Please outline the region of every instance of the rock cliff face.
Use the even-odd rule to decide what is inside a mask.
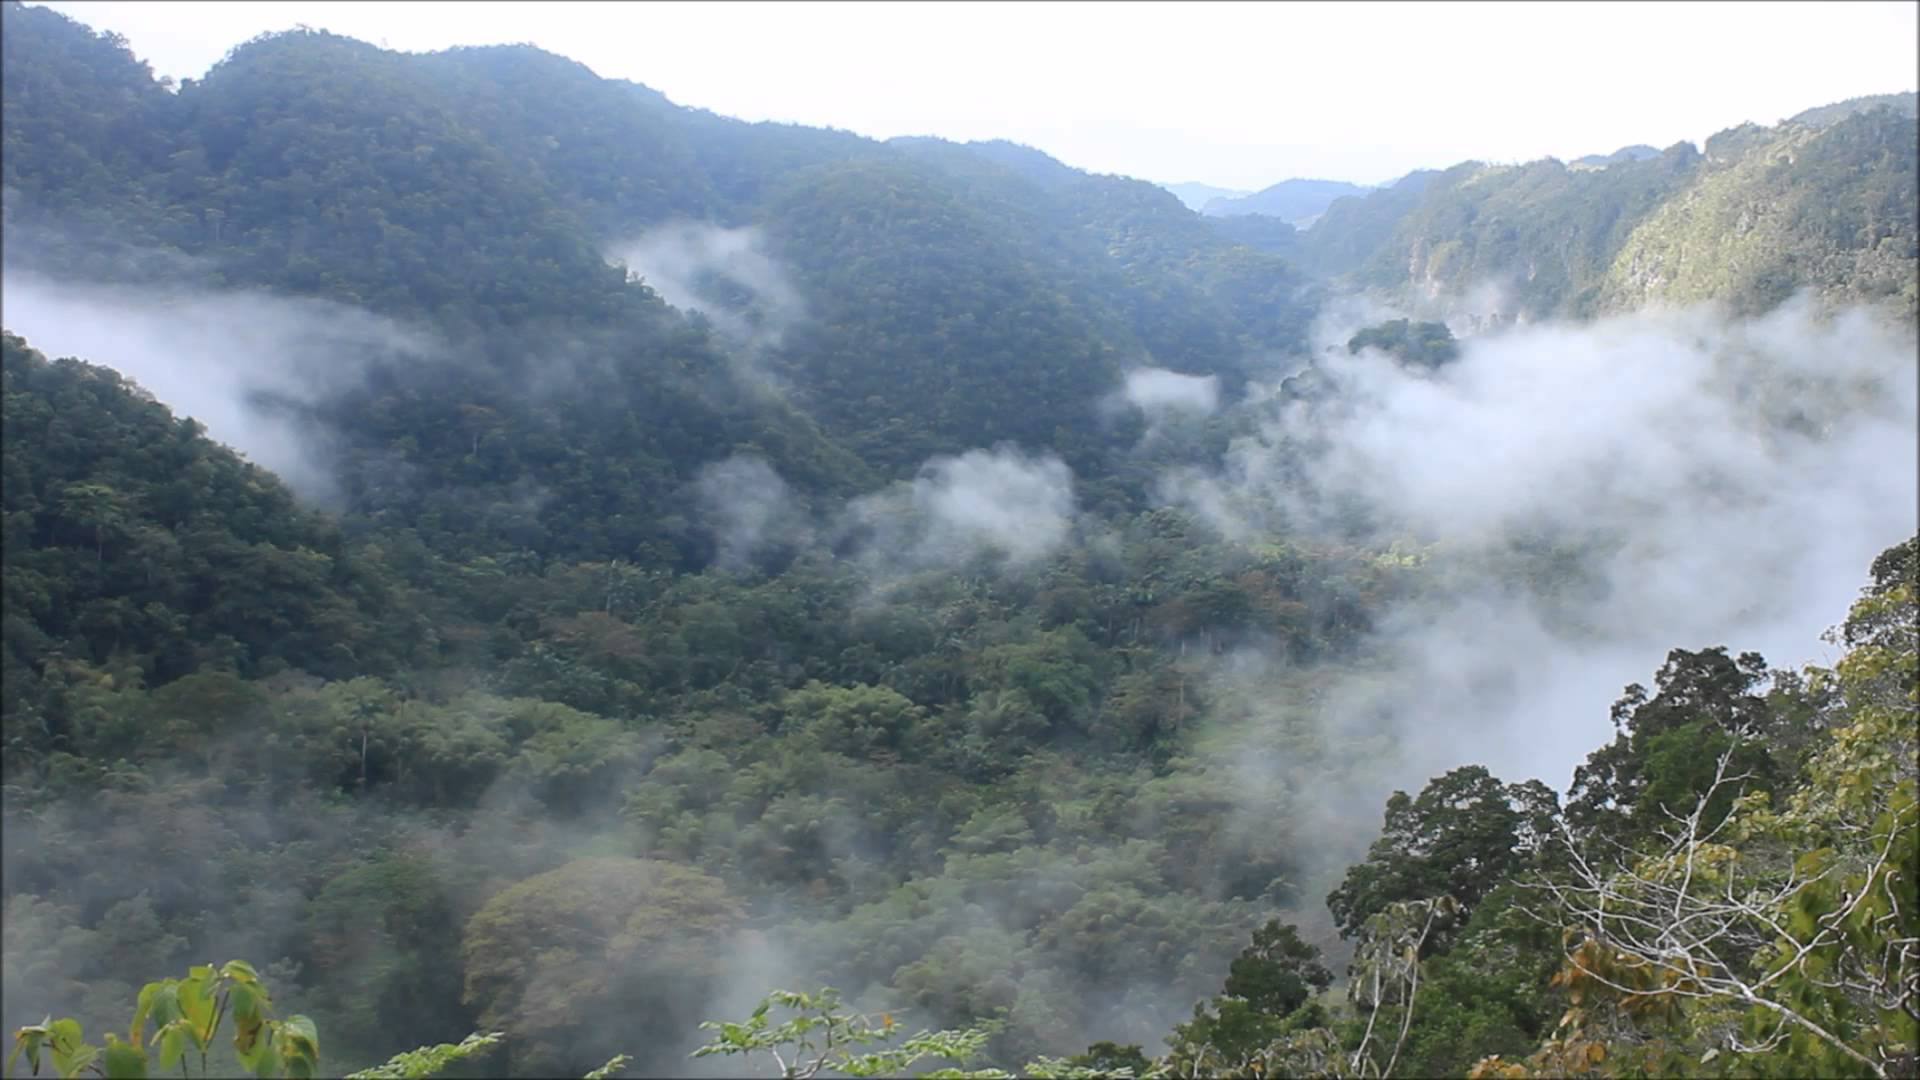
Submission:
[[[1710,147],[1698,180],[1643,220],[1626,239],[1608,271],[1602,302],[1606,307],[1631,307],[1653,302],[1723,301],[1737,310],[1762,310],[1806,289],[1826,303],[1884,303],[1913,315],[1916,301],[1915,121],[1888,109],[1853,114],[1824,128],[1796,123],[1741,132],[1738,141]]]
[[[1827,303],[1872,302],[1914,315],[1916,262],[1916,122],[1903,97],[1853,108],[1819,109],[1773,127],[1748,124],[1719,133],[1698,150],[1685,142],[1653,155],[1620,153],[1601,166],[1546,160],[1513,167],[1467,163],[1436,175],[1416,194],[1383,192],[1338,203],[1302,238],[1302,257],[1316,268],[1385,294],[1427,318],[1445,318],[1465,333],[1474,325],[1565,315],[1588,315],[1658,303],[1721,302],[1738,311],[1764,310],[1805,289]]]

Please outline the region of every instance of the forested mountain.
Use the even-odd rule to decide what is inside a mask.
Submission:
[[[1342,181],[1303,179],[1287,179],[1246,196],[1217,198],[1209,201],[1201,209],[1205,215],[1225,217],[1255,214],[1278,218],[1293,224],[1305,224],[1319,217],[1337,198],[1363,196],[1370,190],[1365,186]]]
[[[337,523],[299,507],[277,480],[206,440],[192,420],[178,419],[109,370],[67,360],[51,364],[10,334],[1,343],[5,365],[6,741],[12,751],[31,746],[77,721],[40,708],[64,700],[39,682],[121,665],[137,679],[159,686],[212,667],[254,678],[294,667],[327,677],[392,670],[415,653],[423,626],[395,602],[392,577],[351,550]]]
[[[128,240],[176,250],[204,262],[210,283],[264,286],[430,318],[455,351],[483,349],[517,377],[537,360],[599,330],[632,344],[666,334],[649,293],[604,264],[650,227],[680,219],[758,228],[796,293],[795,310],[764,314],[799,324],[763,361],[789,379],[794,403],[884,474],[904,474],[928,454],[1011,440],[1034,447],[1051,438],[1065,400],[1091,401],[1116,388],[1121,370],[1159,362],[1187,370],[1199,362],[1173,329],[1210,334],[1207,363],[1237,364],[1245,352],[1297,346],[1304,327],[1274,265],[1258,287],[1238,283],[1258,258],[1191,224],[1173,197],[1129,180],[1089,177],[1010,143],[946,148],[908,139],[891,146],[832,132],[745,124],[677,107],[642,87],[599,80],[578,65],[526,48],[464,49],[412,58],[327,34],[298,32],[249,43],[174,95],[158,87],[129,54],[47,11],[8,7],[8,134],[9,259],[88,275],[127,265],[118,248]],[[730,391],[697,384],[722,348],[684,335],[677,385],[648,387],[645,397],[666,403],[639,428],[731,410],[767,427],[783,425],[780,402],[724,402]],[[962,382],[931,398],[912,389],[932,378],[972,377],[951,358],[1003,356],[988,385]],[[501,386],[477,388],[465,403],[507,415],[509,428],[537,429]],[[105,118],[125,93],[141,93],[140,138],[130,147]],[[1006,317],[959,327],[940,304],[991,305]],[[1211,308],[1170,329],[1166,293]],[[801,458],[822,456],[803,424],[780,436]],[[83,168],[101,176],[82,199],[67,178]],[[65,162],[83,139],[94,140],[95,160]],[[648,365],[625,372],[623,382],[668,376]],[[450,420],[409,415],[407,426],[426,430]],[[369,431],[368,451],[390,449],[391,439]],[[897,312],[878,300],[891,290],[907,301]],[[857,400],[843,393],[846,377],[862,384]],[[1164,204],[1142,217],[1140,198]]]
[[[1912,110],[1844,106],[1596,167],[1463,165],[1334,202],[1308,230],[1263,215],[1201,216],[1160,185],[1079,171],[1015,142],[893,139],[724,118],[527,46],[406,54],[304,29],[242,43],[202,79],[166,86],[117,39],[40,8],[0,4],[6,294],[4,360],[4,1019],[24,1053],[69,1072],[337,1075],[425,1046],[380,1075],[580,1075],[621,1054],[626,1075],[739,1075],[777,1046],[794,1074],[900,1075],[944,1062],[1050,1076],[1909,1075],[1916,1041],[1913,692],[1915,386]],[[1492,328],[1382,303],[1495,282],[1511,291],[1495,314],[1623,313],[1609,321]],[[1801,650],[1844,617],[1825,665],[1774,668],[1746,647]],[[1664,299],[1711,299],[1756,313],[1636,310]]]
[[[1335,203],[1303,238],[1300,257],[1306,264],[1444,311],[1497,319],[1601,314],[1655,302],[1692,303],[1713,298],[1741,311],[1767,310],[1803,288],[1832,303],[1885,302],[1912,314],[1920,232],[1916,230],[1915,124],[1912,95],[1887,95],[1803,113],[1771,129],[1749,125],[1715,134],[1701,150],[1685,142],[1655,154],[1614,155],[1602,169],[1571,168],[1551,159],[1519,165],[1460,164],[1433,177],[1415,196],[1401,187]]]

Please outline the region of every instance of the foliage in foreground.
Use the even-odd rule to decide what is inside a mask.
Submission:
[[[1876,559],[1872,582],[1838,633],[1847,651],[1834,667],[1775,674],[1767,697],[1755,693],[1759,659],[1675,650],[1651,693],[1633,686],[1617,708],[1619,738],[1592,756],[1566,812],[1538,785],[1505,785],[1473,767],[1438,777],[1420,796],[1389,799],[1386,833],[1329,899],[1355,944],[1343,1005],[1326,999],[1333,977],[1293,926],[1270,921],[1230,965],[1222,993],[1199,1005],[1156,1060],[1135,1047],[1098,1044],[1073,1059],[1031,1059],[1019,1075],[1043,1077],[1463,1075],[1482,1077],[1721,1075],[1911,1076],[1920,1039],[1920,782],[1914,717],[1920,705],[1920,537]],[[213,1073],[218,1025],[232,1018],[232,1059],[254,1077],[313,1077],[318,1066],[319,1034],[306,1016],[278,1019],[255,969],[238,960],[143,987],[127,1040],[85,1043],[78,1020],[52,1020],[18,1029],[8,1072],[23,1053],[36,1074],[45,1058],[57,1076],[139,1077],[162,1071]],[[693,1056],[769,1057],[782,1077],[906,1075],[986,1079],[1015,1074],[978,1067],[1001,1022],[905,1034],[892,1015],[848,1012],[836,990],[772,993],[745,1021],[702,1023],[712,1039]],[[477,921],[507,934],[520,922],[573,905],[607,923],[577,946],[609,935],[641,945],[698,874],[663,864],[600,858],[502,892]],[[408,1052],[357,1077],[423,1077],[501,1041],[497,1033]],[[625,883],[619,904],[604,910],[609,890],[559,888],[583,873]],[[496,989],[502,1023],[520,1023],[525,1004],[504,981]],[[726,925],[727,897],[713,881],[695,910]],[[607,1077],[626,1063],[622,1055],[590,1075]],[[1463,878],[1460,865],[1493,872]]]
[[[806,1080],[823,1072],[853,1077],[913,1075],[931,1080],[1002,1080],[1016,1075],[1051,1080],[1091,1080],[1096,1077],[1131,1078],[1130,1070],[1106,1071],[1046,1057],[1031,1062],[1017,1074],[994,1068],[967,1070],[964,1065],[982,1054],[992,1033],[991,1025],[977,1025],[963,1030],[921,1031],[889,1046],[902,1030],[890,1013],[877,1018],[844,1010],[839,992],[829,987],[813,993],[778,990],[765,997],[744,1023],[706,1021],[700,1028],[715,1033],[710,1042],[693,1053],[695,1058],[717,1055],[749,1057],[762,1053],[772,1058],[783,1080]],[[915,1069],[921,1062],[951,1060],[953,1066],[920,1071]],[[768,1015],[777,1006],[791,1016],[776,1024]]]
[[[194,966],[184,979],[171,978],[146,984],[140,991],[126,1041],[106,1032],[104,1047],[85,1042],[80,1022],[68,1017],[18,1029],[8,1061],[8,1076],[23,1053],[36,1076],[44,1054],[61,1080],[89,1074],[116,1080],[129,1080],[178,1067],[184,1077],[195,1063],[201,1076],[226,1075],[232,1071],[220,1058],[209,1061],[222,1020],[230,1019],[232,1058],[249,1076],[303,1079],[315,1076],[319,1058],[319,1036],[312,1020],[300,1014],[274,1019],[271,999],[254,968],[238,959],[216,968],[210,965]]]

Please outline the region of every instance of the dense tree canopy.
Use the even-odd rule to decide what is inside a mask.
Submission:
[[[1383,350],[1440,394],[1473,347],[1427,311],[1312,344],[1339,274],[1389,290],[1505,283],[1529,317],[1702,293],[1763,308],[1802,284],[1835,299],[1899,300],[1912,264],[1912,112],[1864,102],[1645,156],[1424,173],[1331,206],[1311,228],[1194,214],[1155,184],[1082,172],[1015,143],[892,139],[716,117],[525,45],[407,55],[310,29],[261,36],[174,88],[116,39],[42,8],[2,4],[6,268],[57,289],[112,281],[117,304],[189,305],[199,296],[379,330],[312,349],[234,342],[237,370],[282,370],[312,393],[244,404],[257,421],[324,434],[310,454],[332,501],[306,498],[117,371],[127,355],[49,358],[7,332],[0,487],[6,1023],[58,1069],[174,1067],[216,1016],[243,1028],[234,1052],[287,1072],[579,1074],[621,1054],[641,1074],[762,1062],[880,1075],[938,1063],[1035,1075],[1526,1075],[1695,1071],[1905,1075],[1913,1064],[1913,541],[1882,554],[1825,667],[1785,673],[1716,642],[1692,642],[1614,706],[1615,733],[1560,790],[1452,758],[1438,777],[1395,737],[1417,721],[1374,702],[1423,603],[1480,598],[1472,582],[1571,596],[1621,539],[1578,525],[1461,550],[1300,480],[1364,350]],[[1272,484],[1275,514],[1239,522],[1214,480]],[[171,1035],[90,1044],[139,1009]],[[1854,414],[1841,411],[1793,436],[1839,440]]]

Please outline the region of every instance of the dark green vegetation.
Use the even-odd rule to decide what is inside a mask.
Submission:
[[[1413,323],[1404,318],[1367,327],[1348,340],[1348,352],[1355,353],[1371,348],[1386,352],[1402,365],[1423,370],[1431,371],[1457,359],[1460,351],[1457,341],[1444,323],[1430,322]]]
[[[1526,920],[1529,875],[1579,886],[1545,834],[1563,820],[1582,844],[1651,844],[1656,807],[1703,793],[1718,753],[1774,787],[1768,805],[1710,792],[1706,812],[1750,828],[1756,853],[1834,848],[1832,888],[1860,894],[1849,812],[1806,793],[1859,784],[1911,835],[1880,740],[1912,563],[1891,555],[1850,633],[1852,667],[1761,694],[1748,659],[1680,652],[1565,796],[1465,767],[1390,802],[1383,834],[1314,805],[1306,782],[1380,792],[1380,735],[1319,729],[1312,711],[1340,678],[1378,661],[1371,631],[1446,574],[1365,531],[1226,537],[1155,493],[1167,467],[1215,460],[1252,422],[1228,409],[1156,421],[1111,404],[1135,368],[1214,378],[1229,403],[1277,357],[1301,354],[1323,287],[1288,258],[1307,235],[1251,218],[1205,221],[1152,184],[1086,175],[1011,143],[891,142],[713,117],[527,47],[408,56],[302,31],[246,43],[198,83],[164,88],[116,42],[43,10],[2,7],[8,270],[177,290],[251,290],[351,304],[418,331],[430,349],[328,357],[345,376],[294,408],[326,431],[339,504],[319,511],[112,372],[113,356],[50,360],[13,335],[4,340],[5,1023],[17,1029],[51,1014],[118,1031],[148,977],[187,967],[195,1009],[255,976],[189,967],[215,954],[254,957],[277,1002],[314,1020],[327,1073],[439,1043],[410,1061],[530,1075],[583,1072],[623,1052],[640,1072],[684,1071],[705,1016],[747,1014],[767,986],[835,984],[944,1036],[838,1065],[887,1072],[936,1055],[982,1054],[1008,1068],[1050,1055],[1055,1073],[1155,1068],[1164,1037],[1182,1074],[1361,1069],[1461,1073],[1486,1055],[1587,1054],[1599,1028],[1555,1029],[1576,991],[1556,927]],[[1601,1020],[1658,1072],[1728,1022],[1712,1000],[1697,1013]],[[1850,1012],[1853,993],[1779,983],[1850,1046],[1898,1049],[1903,1021]],[[1458,348],[1439,324],[1398,321],[1353,338],[1433,368]],[[829,995],[778,1001],[856,1039],[899,1026],[847,1019]],[[1274,776],[1219,730],[1256,717]],[[1388,243],[1365,223],[1314,242],[1318,255]],[[1363,203],[1417,204],[1442,181],[1422,173]],[[764,1014],[728,1047],[757,1054],[785,1037]],[[1895,162],[1847,189],[1883,197],[1913,172]],[[1848,1070],[1815,1036],[1792,1060]],[[1871,111],[1832,127],[1867,137],[1888,119]],[[765,262],[686,258],[734,243]],[[691,289],[701,315],[666,304]]]
[[[1916,1063],[1920,852],[1920,737],[1913,724],[1920,680],[1920,536],[1882,554],[1838,638],[1847,650],[1835,667],[1775,673],[1771,692],[1757,696],[1761,658],[1674,650],[1650,692],[1635,684],[1613,708],[1620,734],[1581,767],[1565,804],[1543,783],[1503,785],[1480,766],[1461,767],[1387,803],[1384,833],[1327,899],[1344,937],[1355,939],[1343,1002],[1327,994],[1335,975],[1294,925],[1269,920],[1227,966],[1222,988],[1173,1029],[1162,1057],[1134,1045],[1099,1041],[1073,1057],[1031,1057],[1018,1075],[1034,1077],[1315,1076],[1910,1076]],[[509,1031],[506,1068],[546,1074],[587,1061],[613,1043],[659,1048],[716,978],[742,912],[722,882],[682,864],[587,854],[498,891],[465,925],[466,998],[484,1026]],[[852,1014],[826,991],[771,994],[742,1022],[703,1022],[715,1037],[692,1056],[768,1054],[784,1077],[900,1075],[942,1060],[959,1063],[924,1075],[1005,1080],[1003,1068],[970,1068],[1029,1013],[1058,1009],[1059,998],[1016,999],[1012,1011],[929,1009],[939,1017],[987,1017],[990,1023],[905,1036],[893,1013]],[[234,1002],[234,1053],[262,1075],[313,1076],[319,1036],[306,1016],[277,1020],[254,970],[237,962],[142,989],[129,1042],[92,1046],[72,1018],[21,1027],[17,1046],[66,1077],[98,1058],[104,1077],[142,1077],[149,1056],[164,1068],[198,1051],[202,1070],[227,1001]],[[498,1034],[402,1053],[367,1076],[424,1076],[463,1057],[497,1052]],[[942,968],[1004,979],[1021,965],[1011,954],[943,953]],[[92,943],[32,923],[14,936],[10,940],[82,954]],[[137,942],[153,929],[122,905],[102,925]],[[900,984],[938,986],[943,974],[917,966]],[[592,1021],[630,1008],[639,1014],[605,1029]],[[877,925],[841,945],[856,950],[873,943]],[[595,1077],[627,1063],[617,1054]]]
[[[1343,1002],[1325,994],[1334,977],[1292,925],[1269,921],[1230,965],[1221,990],[1172,1031],[1164,1057],[1105,1042],[1069,1059],[1038,1059],[1021,1070],[1027,1076],[1555,1077],[1720,1076],[1911,1076],[1920,1058],[1920,959],[1910,945],[1920,933],[1920,735],[1914,727],[1920,684],[1920,536],[1882,554],[1838,638],[1848,650],[1834,667],[1775,673],[1770,693],[1753,693],[1765,667],[1758,656],[1674,650],[1649,691],[1635,684],[1614,707],[1619,737],[1590,756],[1565,802],[1538,781],[1506,786],[1476,765],[1435,778],[1417,797],[1393,794],[1379,841],[1327,899],[1345,937],[1356,939]],[[746,1053],[778,1047],[799,1063],[813,1057],[795,1032],[761,1025],[765,1006],[748,1026],[723,1025],[707,1052]],[[904,1045],[963,1062],[980,1053],[983,1031],[925,1034]],[[831,1011],[832,1022],[873,1035],[868,1021]],[[779,994],[786,1007],[821,1003]],[[990,1068],[950,1076],[1008,1076]]]

